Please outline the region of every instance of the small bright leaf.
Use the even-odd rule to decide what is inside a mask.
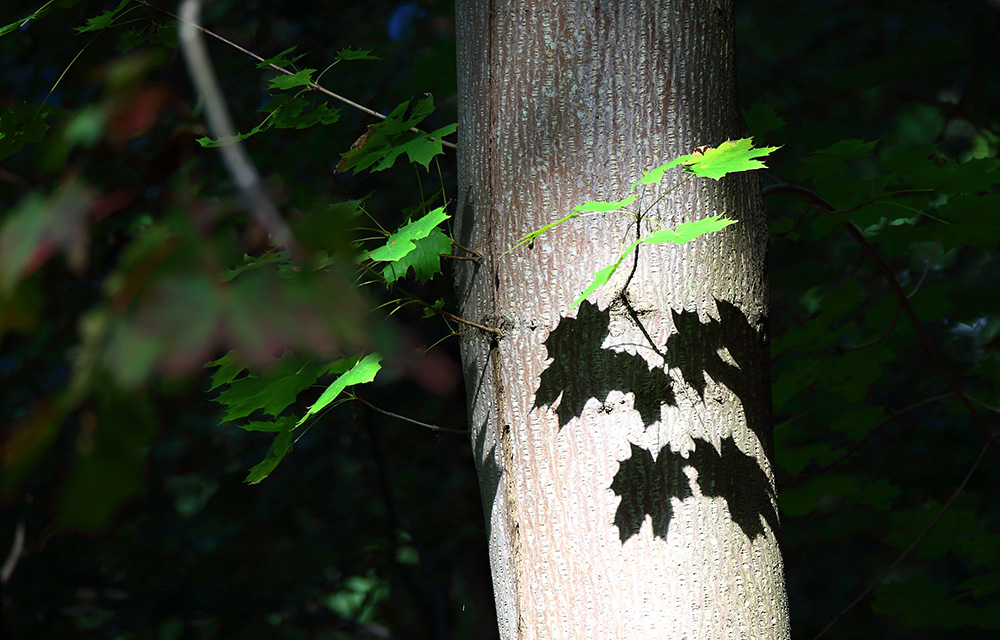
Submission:
[[[381,355],[374,353],[365,357],[354,365],[351,369],[340,376],[327,388],[316,402],[309,408],[307,412],[298,422],[295,426],[300,426],[312,415],[320,411],[332,403],[347,386],[371,382],[381,367]]]
[[[619,257],[616,263],[603,268],[595,272],[593,281],[584,290],[580,296],[571,303],[572,308],[579,306],[586,298],[598,288],[606,283],[618,268],[627,255],[629,255],[638,245],[641,240],[635,240]]]
[[[690,155],[684,155],[657,167],[645,173],[632,187],[634,189],[643,184],[656,184],[662,181],[665,171],[688,161],[693,157]]]
[[[527,234],[522,238],[512,247],[505,252],[505,254],[510,252],[524,245],[532,242],[543,234],[561,224],[579,216],[575,211],[554,222],[544,226]]]
[[[643,238],[641,242],[649,244],[659,244],[669,242],[680,244],[689,242],[702,235],[720,230],[737,222],[717,215],[700,220],[682,223],[676,230],[664,229],[653,233]]]

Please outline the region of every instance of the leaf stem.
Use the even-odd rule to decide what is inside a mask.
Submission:
[[[422,306],[426,309],[441,316],[495,335],[502,335],[500,328],[490,327],[463,318],[439,308],[425,301],[421,298],[409,292],[405,289],[397,285],[392,285],[403,294],[408,297],[414,302]],[[368,265],[362,264],[362,268],[369,272],[380,280],[385,284],[387,284],[386,278],[373,269]]]
[[[436,432],[449,433],[464,435],[468,435],[468,431],[441,427],[423,422],[398,414],[389,411],[376,406],[366,400],[353,395],[353,400],[361,403],[378,413],[422,427]]]

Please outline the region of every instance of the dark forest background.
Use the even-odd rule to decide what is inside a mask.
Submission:
[[[247,470],[265,456],[271,439],[223,423],[205,372],[181,366],[153,376],[141,362],[164,361],[185,342],[155,326],[76,390],[88,323],[143,225],[233,201],[233,189],[214,150],[200,148],[200,112],[166,17],[139,5],[113,28],[81,33],[72,30],[119,3],[64,0],[0,41],[0,319],[0,554],[12,567],[3,586],[2,637],[126,639],[225,638],[492,638],[497,636],[482,511],[470,444],[462,435],[434,433],[353,402],[341,405],[299,439],[292,454],[262,484],[244,485]],[[867,251],[831,216],[786,193],[766,198],[772,227],[772,363],[783,538],[794,637],[811,638],[891,566],[891,574],[844,616],[830,638],[993,638],[1000,627],[1000,457],[986,451],[981,426],[996,434],[1000,364],[1000,173],[995,159],[1000,138],[1000,3],[984,0],[872,2],[747,0],[736,3],[739,91],[758,145],[783,145],[762,173],[763,184],[802,183],[842,210],[875,200],[900,185],[924,190],[902,215],[891,206],[860,209],[853,218],[908,294],[939,365]],[[431,92],[436,108],[427,130],[456,121],[454,7],[451,1],[273,2],[214,0],[205,8],[204,25],[265,58],[296,45],[304,64],[322,70],[344,48],[371,50],[380,60],[341,61],[322,77],[323,86],[381,112]],[[366,209],[385,229],[399,226],[406,211],[442,185],[454,194],[455,158],[448,150],[430,174],[403,164],[386,173],[335,173],[335,166],[374,119],[330,101],[343,112],[332,127],[270,130],[246,142],[280,207],[291,215],[367,195]],[[449,429],[465,429],[465,402],[456,338],[409,305],[380,324],[382,348],[390,354],[384,373],[359,395],[376,407]],[[237,126],[244,132],[260,123],[270,77],[244,55],[219,43],[209,45]],[[47,237],[56,249],[27,268],[23,254],[45,232],[18,227],[20,211],[51,211],[42,203],[77,197],[68,175],[87,183],[92,217]],[[448,274],[412,287],[425,300],[449,297]],[[38,10],[36,4],[7,0],[0,7],[0,26]],[[913,553],[893,564],[954,495],[968,473],[972,476]],[[952,375],[978,413],[972,414],[942,370]],[[47,131],[33,126],[45,103]],[[169,326],[183,333],[184,309]],[[336,228],[312,229],[342,242]],[[236,234],[246,232],[246,221],[229,223]],[[370,292],[376,305],[392,296]]]

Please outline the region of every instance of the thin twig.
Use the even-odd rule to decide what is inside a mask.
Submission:
[[[982,401],[974,397],[970,396],[968,397],[977,404],[992,412],[1000,414],[1000,408],[997,407]]]
[[[886,282],[899,300],[903,310],[910,320],[919,339],[930,358],[935,368],[963,405],[987,444],[1000,457],[1000,447],[989,428],[985,425],[969,398],[952,376],[919,320],[906,293],[902,288],[889,266],[874,247],[854,224],[845,220],[841,225],[870,256]],[[766,186],[763,191],[765,196],[780,193],[786,193],[802,199],[829,214],[840,214],[849,212],[858,208],[839,210],[817,193],[803,187],[784,183]]]
[[[854,345],[846,347],[835,346],[836,351],[841,353],[844,352],[861,350],[875,345],[883,341],[889,336],[896,325],[902,313],[902,306],[899,306],[891,322],[878,337],[868,342],[858,345]]]
[[[795,222],[792,227],[787,230],[787,231],[776,233],[773,235],[778,238],[784,237],[790,234],[796,230],[801,224],[813,207],[809,206],[802,213]]]
[[[429,306],[428,308],[433,309],[434,312],[445,317],[453,320],[495,335],[501,335],[502,331],[498,328],[490,327],[465,319],[446,311]]]
[[[452,239],[452,244],[460,249],[477,257],[481,257],[481,254],[474,250],[466,247],[453,240]]]
[[[210,133],[217,139],[235,138],[237,134],[230,118],[226,104],[210,61],[207,49],[199,31],[207,32],[198,26],[202,0],[182,0],[180,11],[184,18],[176,18],[181,22],[180,39],[181,50],[193,82],[205,105],[205,112]],[[219,150],[225,165],[235,182],[246,204],[261,227],[267,231],[275,245],[284,246],[294,254],[299,253],[293,234],[264,189],[260,178],[243,145],[236,142],[221,146]]]
[[[168,11],[150,4],[144,0],[137,0],[138,3],[166,16],[173,18],[183,24],[188,24],[205,34],[229,46],[260,63],[267,64],[271,69],[286,75],[293,76],[294,72],[269,62],[260,56],[245,48],[199,25],[187,22],[180,17]],[[367,114],[384,120],[388,117],[380,113],[333,92],[315,82],[310,82],[307,86],[312,89]],[[440,140],[442,146],[456,150],[458,145],[444,140]],[[414,127],[408,130],[415,133],[425,133]]]
[[[382,409],[359,397],[355,396],[353,399],[365,405],[371,409],[386,416],[394,418],[438,432],[468,435],[468,431],[464,430],[445,428],[423,422]]]
[[[460,317],[456,315],[438,308],[419,297],[411,293],[402,287],[394,284],[393,286],[406,296],[429,311],[455,321],[481,330],[496,335],[501,335],[502,331],[498,328],[486,326]],[[362,264],[362,268],[376,277],[388,286],[388,282],[386,278],[370,267]]]
[[[963,491],[982,461],[991,445],[996,442],[992,438],[990,443],[986,443],[959,486],[955,490],[947,502],[933,519],[916,538],[881,575],[878,579],[874,581],[859,595],[829,622],[812,640],[818,640],[837,624],[846,614],[858,604],[882,582],[897,568],[934,528],[944,515],[952,506]]]
[[[931,255],[928,259],[927,264],[919,280],[915,285],[913,290],[908,294],[908,298],[912,299],[920,289],[924,282],[928,274],[933,263],[933,260],[942,243],[938,240]]]

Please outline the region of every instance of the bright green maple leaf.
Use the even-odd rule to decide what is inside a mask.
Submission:
[[[683,223],[675,229],[664,229],[653,233],[645,237],[641,241],[648,244],[659,244],[669,242],[680,244],[686,243],[702,235],[720,230],[737,222],[717,215],[700,220]]]
[[[438,225],[449,217],[444,211],[444,207],[438,207],[427,214],[402,226],[388,238],[386,244],[371,252],[368,257],[372,260],[386,262],[397,262],[416,249],[415,241],[428,236]]]
[[[670,242],[681,244],[689,242],[703,235],[720,230],[736,222],[718,215],[701,220],[683,223],[675,229],[665,229],[658,231],[634,241],[622,252],[616,262],[595,272],[594,279],[570,306],[575,308],[592,293],[607,282],[628,255],[641,244],[660,244]]]
[[[753,148],[751,138],[746,138],[735,141],[727,140],[717,148],[709,148],[679,157],[647,172],[633,185],[633,189],[643,184],[656,184],[662,180],[666,170],[680,165],[684,166],[686,171],[700,177],[712,178],[717,180],[730,173],[766,168],[765,164],[756,158],[765,156],[776,150],[778,147]]]
[[[688,171],[700,177],[709,177],[717,180],[730,173],[766,168],[765,164],[756,158],[765,156],[776,150],[778,147],[753,148],[751,137],[735,141],[728,140],[722,143],[716,148],[708,148],[702,153],[691,154],[685,162]]]
[[[434,226],[427,236],[414,241],[414,249],[398,260],[390,263],[383,269],[382,274],[386,279],[387,284],[391,284],[406,275],[411,267],[417,280],[421,282],[426,282],[430,280],[437,274],[441,272],[440,255],[449,253],[451,249],[451,239],[439,229]]]
[[[320,411],[332,403],[347,386],[371,382],[380,369],[381,355],[374,353],[366,356],[331,383],[316,402],[309,408],[307,412],[297,423],[296,427],[300,426],[312,415]]]

